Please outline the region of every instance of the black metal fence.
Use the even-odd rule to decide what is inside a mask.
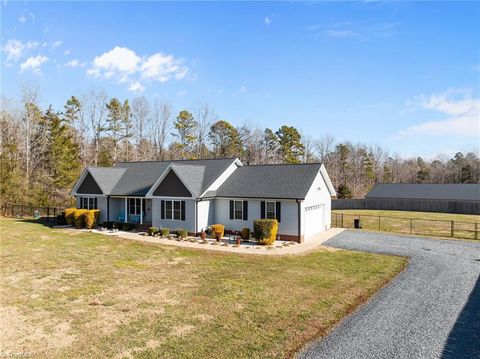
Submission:
[[[476,215],[480,214],[480,201],[465,201],[443,200],[430,200],[408,199],[391,199],[369,198],[365,198],[363,199],[342,199],[332,200],[332,209],[336,210],[343,209],[360,209],[383,210],[419,211],[424,212],[454,213],[461,214],[469,214]]]
[[[64,210],[64,208],[58,207],[36,206],[31,205],[15,204],[4,204],[1,208],[1,212],[2,216],[7,217],[15,218],[32,219],[44,220],[50,222],[57,222],[57,216],[61,214]]]
[[[332,213],[332,227],[343,228],[356,228],[355,223],[361,229],[365,229],[419,235],[460,238],[469,239],[480,240],[480,236],[479,232],[480,226],[480,222],[470,222],[443,220],[423,219],[419,219],[390,216],[360,215],[340,213]]]

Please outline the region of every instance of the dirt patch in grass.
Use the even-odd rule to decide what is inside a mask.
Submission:
[[[1,281],[2,352],[27,352],[41,358],[71,357],[134,358],[160,357],[179,358],[268,358],[289,357],[306,342],[325,332],[403,269],[406,262],[404,258],[336,250],[322,249],[298,256],[262,256],[216,253],[140,243],[87,233],[72,236],[69,231],[54,230],[32,223],[2,219],[1,258]]]

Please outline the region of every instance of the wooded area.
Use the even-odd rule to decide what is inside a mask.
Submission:
[[[103,91],[91,91],[78,97],[73,96],[68,99],[63,109],[40,108],[38,91],[26,87],[19,101],[2,98],[0,149],[0,199],[2,203],[18,203],[57,206],[66,206],[72,202],[69,192],[82,169],[87,165],[109,166],[118,161],[160,160],[238,157],[246,164],[302,163],[323,162],[337,190],[339,198],[361,197],[378,182],[393,183],[397,182],[418,183],[478,183],[480,179],[480,161],[476,153],[458,153],[452,158],[439,156],[433,160],[419,158],[402,158],[378,146],[347,142],[339,143],[330,134],[319,134],[319,139],[303,135],[293,126],[285,125],[277,129],[254,127],[246,125],[235,126],[227,121],[219,119],[212,107],[206,104],[192,110],[174,111],[169,101],[157,99],[149,101],[144,97],[136,97],[131,101],[111,98]]]

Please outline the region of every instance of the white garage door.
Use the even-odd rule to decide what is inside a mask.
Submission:
[[[324,230],[324,210],[325,206],[323,204],[310,206],[305,207],[305,232],[304,237],[307,238],[319,233]]]

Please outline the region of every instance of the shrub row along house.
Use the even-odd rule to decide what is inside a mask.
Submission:
[[[99,222],[114,221],[133,223],[145,226],[176,228],[186,228],[190,234],[197,234],[213,223],[225,224],[226,231],[239,231],[244,227],[252,228],[254,219],[275,218],[279,223],[278,233],[281,239],[302,242],[330,228],[331,214],[331,197],[335,195],[335,191],[323,164],[243,165],[238,158],[229,159],[125,162],[118,163],[112,167],[87,167],[77,181],[71,193],[77,198],[77,208],[100,209]]]

